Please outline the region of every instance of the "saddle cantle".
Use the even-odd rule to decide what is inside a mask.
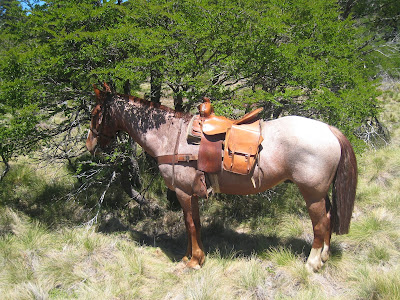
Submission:
[[[238,120],[234,120],[221,116],[216,116],[209,99],[205,98],[203,103],[199,106],[199,115],[194,116],[189,127],[188,138],[189,142],[200,144],[198,158],[198,169],[207,173],[217,173],[221,171],[222,166],[228,171],[238,174],[246,175],[250,173],[255,164],[262,138],[260,121],[257,115],[262,111],[262,107],[247,114]]]

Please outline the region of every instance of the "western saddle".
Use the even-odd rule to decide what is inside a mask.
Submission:
[[[217,173],[221,171],[221,161],[224,170],[239,174],[246,175],[251,172],[255,164],[258,154],[260,145],[263,139],[261,133],[261,122],[258,115],[263,109],[259,108],[247,114],[240,119],[234,120],[221,116],[215,115],[214,110],[209,98],[203,98],[203,103],[198,106],[199,114],[194,116],[189,127],[188,137],[188,141],[192,143],[199,143],[198,165],[198,169],[207,173]]]
[[[174,165],[178,162],[182,162],[197,161],[197,168],[200,173],[201,178],[204,178],[204,172],[210,175],[219,173],[224,167],[224,170],[238,174],[247,175],[251,173],[255,165],[263,138],[261,132],[261,121],[258,116],[262,109],[261,107],[247,114],[240,119],[234,120],[221,116],[215,115],[214,110],[209,98],[203,98],[203,103],[198,106],[199,113],[193,117],[188,127],[187,138],[188,142],[194,144],[199,144],[199,148],[198,155],[178,153],[179,138],[181,130],[179,131],[175,147],[174,154],[170,155],[157,156],[158,164],[172,164],[174,173]],[[174,174],[173,176],[173,185],[174,183]]]

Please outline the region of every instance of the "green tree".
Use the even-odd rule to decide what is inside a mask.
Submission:
[[[0,79],[1,117],[0,130],[1,154],[3,162],[7,165],[10,158],[23,152],[27,152],[35,146],[57,135],[76,136],[82,125],[86,126],[88,119],[88,111],[90,104],[91,82],[113,78],[113,68],[117,68],[116,63],[124,58],[124,50],[130,46],[118,47],[118,36],[113,39],[113,30],[123,16],[117,5],[107,2],[80,1],[76,2],[64,1],[50,1],[41,6],[32,6],[28,15],[17,1],[5,2],[2,19],[1,43],[7,46],[0,50],[1,59],[0,66]],[[71,149],[71,144],[78,142],[82,143],[82,137],[75,139],[58,138],[55,155],[66,155]]]
[[[323,120],[339,127],[351,136],[361,124],[377,114],[376,89],[373,79],[377,72],[372,61],[370,39],[365,28],[349,17],[344,16],[335,0],[262,1],[238,0],[231,1],[189,0],[170,1],[154,0],[120,1],[60,0],[45,1],[40,5],[31,2],[29,13],[23,10],[18,1],[3,1],[1,8],[0,61],[0,127],[1,157],[6,164],[11,157],[59,134],[66,137],[52,140],[58,143],[54,155],[69,158],[85,151],[83,128],[87,128],[92,91],[91,84],[105,81],[112,82],[118,91],[141,92],[142,83],[150,83],[150,98],[157,102],[162,95],[174,97],[175,109],[192,110],[202,95],[212,96],[218,113],[235,116],[235,107],[247,112],[253,105],[265,107],[265,118],[274,118],[287,114],[298,114]],[[72,147],[74,143],[82,146],[79,151]]]
[[[21,57],[16,51],[23,53],[26,48],[19,41],[19,34],[21,31],[21,25],[25,22],[27,17],[18,2],[19,1],[9,0],[0,2],[0,41],[1,45],[0,52],[0,143],[0,154],[2,161],[5,165],[5,170],[1,177],[3,177],[9,168],[9,161],[13,154],[21,153],[25,148],[29,151],[30,142],[29,137],[35,129],[38,120],[36,112],[36,106],[29,101],[22,77],[26,70]]]
[[[399,78],[400,74],[400,6],[397,0],[340,0],[339,2],[343,9],[343,18],[353,18],[358,26],[364,27],[367,32],[371,32],[369,41],[371,54],[374,59],[374,63],[379,67],[380,75]]]
[[[137,41],[138,56],[126,61],[133,70],[143,78],[151,77],[155,73],[158,80],[173,91],[176,107],[181,106],[183,98],[187,98],[186,109],[190,109],[201,95],[207,94],[222,102],[215,104],[222,114],[232,113],[233,105],[248,109],[252,103],[265,107],[268,118],[290,113],[318,118],[341,127],[349,134],[369,117],[377,114],[375,83],[371,81],[376,71],[370,57],[366,34],[363,28],[356,27],[354,20],[341,18],[339,7],[335,1],[220,1],[216,4],[210,0],[169,2],[157,1],[139,1],[129,2],[129,23]],[[237,100],[234,104],[232,98]]]

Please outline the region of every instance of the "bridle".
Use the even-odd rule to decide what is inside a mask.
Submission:
[[[106,104],[103,104],[100,112],[98,112],[102,114],[102,117],[99,123],[97,124],[102,127],[98,130],[94,128],[89,127],[89,129],[96,138],[101,137],[108,138],[106,139],[110,140],[114,139],[115,135],[110,136],[110,135],[105,134],[101,132],[103,130],[101,130],[104,124],[102,124],[103,122],[103,118],[105,117],[106,111]]]
[[[112,136],[104,134],[105,133],[101,133],[101,131],[97,131],[96,129],[90,128],[89,129],[93,134],[96,138],[99,137],[104,137],[111,140],[112,139],[116,136],[114,135]]]

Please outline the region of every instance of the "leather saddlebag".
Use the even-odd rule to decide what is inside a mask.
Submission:
[[[261,135],[260,125],[260,121],[257,121],[251,124],[233,125],[227,132],[224,148],[224,153],[223,166],[225,170],[238,174],[247,175],[253,170],[259,150],[260,145],[263,139]]]

